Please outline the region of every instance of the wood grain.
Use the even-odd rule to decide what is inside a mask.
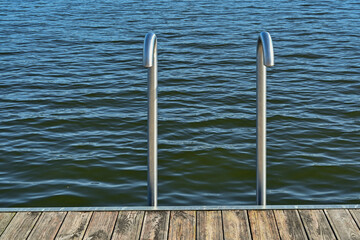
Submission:
[[[156,240],[163,239],[167,239],[168,235],[168,229],[169,223],[170,211],[147,211],[145,214],[143,226],[140,239],[145,240],[153,239]]]
[[[350,213],[347,209],[327,209],[326,208],[325,213],[328,218],[337,238],[342,240],[343,239],[360,239],[360,231]]]
[[[217,239],[221,240],[225,237],[223,235],[223,231],[222,220],[221,211],[198,211],[197,214],[197,238],[198,240],[207,239]]]
[[[223,220],[224,234],[224,239],[226,240],[231,239],[251,239],[251,234],[250,229],[247,212],[244,210],[231,210],[226,211],[222,211]]]
[[[277,224],[281,239],[286,240],[293,240],[300,239],[302,240],[307,238],[305,230],[300,218],[299,213],[295,210],[274,210],[274,213]]]
[[[26,239],[30,233],[39,217],[42,214],[39,212],[18,212],[13,218],[12,220],[1,236],[0,239],[3,240],[11,240]]]
[[[172,211],[170,217],[169,238],[167,239],[176,240],[188,240],[195,239],[196,237],[196,212],[194,211]]]
[[[91,219],[87,230],[86,231],[84,238],[86,240],[105,240],[110,239],[114,228],[115,223],[117,218],[118,212],[94,212]]]
[[[135,240],[139,239],[142,225],[144,217],[144,211],[120,211],[119,214],[117,221],[115,225],[114,233],[112,239],[118,239],[131,240],[131,239]]]
[[[66,212],[44,212],[39,219],[33,229],[29,237],[28,238],[29,240],[48,239],[54,239],[61,225],[66,214]]]
[[[299,213],[303,222],[304,226],[309,237],[309,239],[330,240],[336,239],[336,238],[333,232],[323,211],[324,210],[319,210],[316,209],[312,210],[299,210]]]
[[[355,220],[355,221],[360,229],[360,209],[352,209],[350,210],[349,210],[351,214]]]
[[[10,222],[12,218],[13,218],[15,214],[14,212],[8,212],[10,213],[3,212],[5,213],[0,213],[0,237],[1,235]]]
[[[313,209],[311,210],[247,210],[201,211],[146,211],[94,212],[22,212],[15,213],[8,212],[0,213],[0,240],[25,239],[55,239],[59,240],[82,239],[161,239],[278,239],[327,239],[360,239],[360,209]]]
[[[82,239],[85,233],[85,231],[92,215],[92,212],[68,212],[68,213],[56,237],[56,240],[71,240]]]
[[[274,215],[272,210],[250,210],[248,212],[253,240],[260,239],[266,239],[264,240],[272,239],[270,240],[280,239]]]

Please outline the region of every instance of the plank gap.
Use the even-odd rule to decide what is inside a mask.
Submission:
[[[139,240],[141,239],[141,234],[143,230],[144,226],[145,216],[146,212],[144,210],[144,215],[143,215],[141,228],[140,233],[138,239]]]
[[[247,219],[250,232],[250,234],[251,240],[253,240],[253,236],[252,232],[253,232],[250,221],[250,219],[249,214],[247,209],[246,211]]]
[[[321,209],[317,209],[309,210],[304,209],[302,210],[298,210],[299,213],[305,227],[306,232],[307,232],[310,239],[316,239],[331,240],[336,239],[336,237],[325,214]]]
[[[251,232],[248,221],[248,216],[246,211],[244,210],[225,210],[222,212],[223,222],[223,228],[224,238],[227,239],[251,239]]]
[[[110,238],[108,239],[113,239],[113,238],[115,231],[117,220],[119,216],[119,211],[116,211],[116,215],[115,220],[113,225],[111,235],[110,233]]]
[[[114,229],[114,226],[116,222],[118,214],[118,212],[110,211],[97,211],[99,212],[94,212],[94,213],[90,222],[87,230],[85,233],[84,239],[88,240],[93,239],[110,239],[111,236]]]
[[[16,212],[14,216],[9,224],[2,234],[0,238],[0,239],[4,240],[13,239],[26,239],[30,234],[41,214],[40,212]]]
[[[326,218],[329,225],[336,239],[338,239],[337,234],[336,236],[335,230],[332,225],[329,218],[326,213],[324,209],[321,209],[321,213],[322,211],[325,216],[325,218]]]
[[[299,217],[302,225],[304,229],[307,239],[311,239],[310,238],[308,231],[305,226],[304,221],[302,218],[302,217],[299,211],[297,210],[296,210]]]
[[[31,235],[34,230],[34,229],[37,224],[39,220],[42,216],[44,212],[40,212],[40,214],[37,218],[34,225],[33,225],[31,230],[27,236],[26,239],[28,239],[30,235]]]
[[[174,211],[170,211],[168,224],[168,228],[167,239],[169,239],[170,235],[170,223],[172,219]]]
[[[84,232],[84,236],[83,234],[82,238],[83,239],[85,235],[89,228],[90,223],[92,220],[94,216],[94,211],[92,211],[91,214],[91,216],[86,226],[86,228]]]
[[[144,230],[144,225],[145,219],[146,211],[144,211],[144,215],[142,219],[141,224],[140,232],[138,240],[142,239],[141,238],[141,234]]]
[[[195,214],[195,239],[197,239],[198,233],[197,234],[198,228],[198,211],[196,211]]]
[[[276,218],[275,215],[274,210],[271,210],[275,219],[275,223],[279,237],[281,240],[281,235],[279,229],[278,223]]]
[[[298,219],[300,220],[301,227],[302,225],[303,232],[304,232],[306,237],[308,238],[306,239],[310,239],[310,238],[305,228],[304,223],[302,219],[298,210],[297,209],[295,210],[297,217],[298,215]]]
[[[66,212],[66,213],[57,231],[55,235],[54,239],[56,239],[60,230],[61,229],[64,222],[69,212]]]
[[[274,214],[275,213],[271,210],[251,210],[250,209],[249,214],[250,223],[252,231],[252,235],[253,239],[270,239],[274,240],[277,239],[281,239]]]
[[[348,209],[328,209],[324,211],[328,216],[330,221],[332,224],[334,228],[335,234],[338,238],[351,239],[360,239],[360,231],[356,223],[353,218]]]
[[[7,228],[14,217],[16,213],[17,212],[11,212],[7,213],[0,213],[2,216],[6,216],[1,218],[0,219],[0,238],[1,236],[6,229]]]
[[[56,235],[56,234],[59,230],[60,226],[63,221],[66,214],[66,212],[43,212],[43,214],[39,217],[38,221],[35,225],[34,228],[31,233],[28,237],[28,239],[54,239]]]
[[[222,210],[221,213],[221,217],[222,227],[222,231],[223,239],[225,240],[224,226],[223,212]]]
[[[357,225],[360,231],[360,216],[358,220],[358,217],[357,219],[356,212],[354,212],[359,210],[349,210],[350,213],[353,218],[353,219]]]
[[[112,239],[127,239],[138,240],[141,232],[144,214],[145,214],[144,211],[119,211],[117,219],[114,228],[114,233],[113,231]]]
[[[156,210],[158,211],[147,211],[145,214],[144,220],[144,224],[143,228],[141,232],[140,239],[166,239],[168,238],[167,234],[169,229],[165,229],[168,227],[168,223],[170,216],[170,211],[160,211]]]
[[[78,212],[74,211],[72,212],[68,212],[59,230],[55,239],[58,240],[82,238],[84,235],[91,217],[93,213],[89,212]]]
[[[273,210],[276,221],[277,227],[281,238],[284,239],[306,239],[307,237],[306,233],[298,212],[295,210]]]

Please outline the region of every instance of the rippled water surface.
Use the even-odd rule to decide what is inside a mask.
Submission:
[[[147,150],[146,134],[147,120],[147,70],[141,66],[144,35],[152,30],[158,35],[159,69],[159,205],[238,205],[255,203],[255,136],[256,102],[255,61],[257,37],[261,31],[269,31],[274,42],[275,66],[268,69],[268,204],[359,203],[360,185],[360,26],[358,1],[234,1],[119,1],[97,0],[21,1],[0,1],[0,207],[28,206],[146,206]]]

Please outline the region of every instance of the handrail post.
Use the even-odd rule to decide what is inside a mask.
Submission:
[[[156,207],[157,205],[157,182],[158,178],[157,169],[157,39],[155,33],[149,32],[145,37],[144,44],[143,59],[143,63],[144,67],[148,68],[148,73],[147,77],[148,81],[148,174],[147,178],[148,188],[148,205]]]
[[[256,199],[257,205],[266,205],[266,66],[269,67],[274,65],[274,58],[272,40],[270,34],[267,32],[261,32],[258,39],[257,48],[257,75],[256,73],[257,81],[257,116],[256,127],[257,139],[256,143],[257,153],[257,174]]]

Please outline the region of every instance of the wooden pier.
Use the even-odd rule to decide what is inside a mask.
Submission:
[[[0,240],[23,239],[35,240],[44,239],[169,239],[182,239],[186,240],[195,239],[268,239],[272,240],[279,239],[360,239],[360,209],[280,209],[256,210],[252,209],[212,210],[192,210],[112,211],[34,211],[0,212]]]

